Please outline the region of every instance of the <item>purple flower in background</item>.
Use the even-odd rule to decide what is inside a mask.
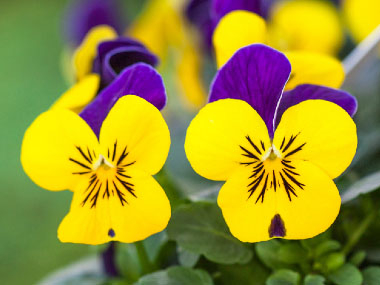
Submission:
[[[122,15],[120,13],[120,5],[117,0],[76,0],[71,2],[66,11],[64,19],[64,29],[67,40],[76,46],[80,44],[89,30],[95,26],[104,25],[110,26],[120,33],[124,27],[124,23]]]
[[[187,6],[185,13],[188,18],[201,32],[207,47],[211,49],[212,43],[212,35],[216,26],[222,17],[228,13],[235,10],[244,10],[253,12],[265,18],[267,17],[270,7],[275,0],[190,0]]]
[[[93,63],[93,72],[97,73],[101,75],[101,86],[106,86],[112,82],[120,72],[121,72],[127,67],[140,62],[148,64],[154,67],[158,64],[158,58],[147,49],[142,43],[127,37],[119,37],[114,40],[106,41],[100,43],[97,48],[97,55]]]

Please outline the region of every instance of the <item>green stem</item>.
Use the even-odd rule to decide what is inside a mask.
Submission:
[[[376,215],[377,214],[376,209],[372,208],[368,214],[350,237],[343,249],[343,253],[347,255],[357,243],[365,232],[369,226],[373,221],[375,219]]]
[[[152,272],[156,269],[155,268],[154,264],[150,261],[144,245],[142,241],[138,241],[140,242],[136,242],[135,245],[137,252],[139,260],[142,270],[142,275]]]

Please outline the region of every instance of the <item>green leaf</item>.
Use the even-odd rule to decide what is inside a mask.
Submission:
[[[304,280],[304,285],[325,285],[325,278],[322,276],[320,275],[310,274],[306,276]]]
[[[256,251],[257,255],[262,262],[268,267],[274,269],[278,269],[282,268],[287,267],[287,264],[282,261],[279,257],[278,253],[280,249],[282,244],[279,240],[274,239],[268,241],[257,243],[255,246]]]
[[[334,284],[339,285],[361,285],[363,280],[362,274],[361,273],[354,265],[347,263],[335,271],[329,274],[328,277]]]
[[[363,275],[363,285],[379,285],[380,283],[380,267],[378,266],[373,266],[365,268],[362,273]]]
[[[345,255],[342,253],[338,252],[334,252],[334,253],[329,254],[323,258],[321,262],[323,265],[323,269],[327,272],[332,272],[340,268],[345,262]]]
[[[242,265],[243,264],[228,265],[224,265],[220,264],[218,267],[220,273],[220,277],[218,280],[220,284],[227,285],[235,284],[254,285],[264,285],[267,279],[270,274],[270,270],[268,269],[254,256],[249,263]]]
[[[337,241],[333,240],[327,240],[325,241],[324,241],[317,246],[315,250],[315,257],[317,258],[322,256],[333,251],[339,250],[341,248],[341,244]]]
[[[378,171],[374,173],[365,177],[352,184],[347,190],[343,192],[342,197],[342,203],[346,203],[354,199],[359,196],[359,195],[364,194],[371,192],[380,188],[380,171]]]
[[[209,274],[205,271],[198,269],[194,269],[183,267],[177,266],[175,267],[171,267],[166,270],[158,271],[144,276],[134,285],[156,285],[160,284],[165,285],[195,285],[193,284],[202,285],[212,285],[213,282]]]
[[[266,282],[266,285],[298,285],[300,281],[300,274],[296,272],[286,269],[282,269],[277,271],[270,276]]]
[[[360,266],[365,259],[367,254],[366,253],[364,250],[360,250],[360,251],[355,252],[352,256],[349,261],[350,263],[356,266]]]
[[[301,263],[305,261],[307,257],[307,251],[297,242],[293,241],[280,246],[278,253],[279,260],[285,263],[292,264],[296,264]]]
[[[188,251],[180,247],[177,247],[179,262],[182,266],[189,267],[193,267],[198,261],[200,257],[200,255],[199,254]]]
[[[208,259],[213,262],[226,264],[241,263],[247,263],[252,257],[252,252],[247,245],[238,240],[231,235],[219,209],[216,204],[205,202],[197,202],[186,205],[182,205],[175,210],[169,223],[167,230],[169,239],[176,241],[179,246],[193,253],[202,254]]]

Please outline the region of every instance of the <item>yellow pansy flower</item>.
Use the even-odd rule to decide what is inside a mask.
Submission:
[[[110,111],[102,124],[98,139],[87,123],[78,114],[66,109],[54,108],[38,116],[26,132],[22,143],[21,160],[24,170],[37,185],[48,190],[57,191],[68,189],[74,192],[70,210],[59,226],[58,237],[62,242],[93,244],[100,244],[110,241],[133,242],[144,239],[153,234],[162,231],[166,226],[170,217],[170,205],[164,191],[152,176],[162,168],[168,154],[170,143],[169,130],[159,110],[145,99],[132,95],[128,95],[119,99]]]

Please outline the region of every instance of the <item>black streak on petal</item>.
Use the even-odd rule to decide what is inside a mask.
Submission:
[[[113,229],[111,227],[108,232],[108,236],[112,238],[115,237],[115,233]]]
[[[284,223],[280,215],[278,214],[277,214],[272,218],[271,223],[269,229],[269,236],[270,238],[275,237],[283,237],[286,235],[286,231]]]

